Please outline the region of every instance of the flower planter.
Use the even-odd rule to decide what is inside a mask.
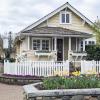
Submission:
[[[25,100],[57,100],[58,97],[59,99],[60,100],[82,100],[77,98],[86,98],[86,96],[93,98],[91,97],[93,96],[97,97],[95,98],[99,97],[100,93],[100,88],[96,88],[86,89],[62,89],[48,90],[38,90],[35,86],[39,84],[43,84],[41,83],[34,83],[36,84],[32,84],[23,86],[24,90],[24,92]],[[93,99],[96,100],[100,100],[100,98],[98,99]],[[72,98],[76,98],[77,99],[72,99]],[[84,100],[86,99],[81,99]],[[87,99],[90,100],[92,99]],[[68,98],[70,99],[67,99]]]

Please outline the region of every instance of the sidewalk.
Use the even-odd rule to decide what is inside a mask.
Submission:
[[[0,83],[0,100],[23,100],[23,91],[22,86],[8,85]]]

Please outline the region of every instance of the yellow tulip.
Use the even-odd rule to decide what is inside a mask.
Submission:
[[[72,72],[72,75],[76,76],[80,76],[80,71],[74,71],[76,72]]]

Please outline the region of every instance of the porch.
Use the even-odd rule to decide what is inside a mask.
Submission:
[[[45,60],[52,61],[60,61],[71,60],[69,61],[76,60],[80,60],[84,59],[84,58],[86,55],[85,51],[85,47],[83,46],[82,46],[81,42],[82,40],[90,37],[90,35],[86,33],[78,32],[62,28],[52,27],[46,27],[42,28],[39,28],[35,30],[29,31],[25,33],[23,33],[23,36],[20,47],[20,53],[19,57],[16,58],[20,59],[22,55],[22,58],[25,58],[29,60],[38,61],[42,61],[40,60],[45,61]]]

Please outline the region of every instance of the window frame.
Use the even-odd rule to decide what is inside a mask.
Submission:
[[[32,50],[37,51],[50,51],[50,38],[32,38]],[[49,42],[49,49],[47,50],[42,50],[42,40],[48,40]],[[40,40],[40,50],[34,50],[33,44],[33,40]]]
[[[37,43],[38,45],[37,40],[39,40],[40,43],[39,44],[40,44],[39,49],[41,48],[41,43],[40,39],[34,39],[32,41],[32,50],[38,51],[39,50],[35,50],[33,45],[33,41],[36,40],[36,45]],[[39,47],[37,45],[34,47]]]
[[[71,12],[65,11],[61,11],[60,14],[60,24],[71,24],[72,20],[71,16]],[[69,14],[69,23],[65,23],[67,22],[63,23],[62,22],[62,14]],[[65,17],[65,22],[66,20],[66,15]]]

